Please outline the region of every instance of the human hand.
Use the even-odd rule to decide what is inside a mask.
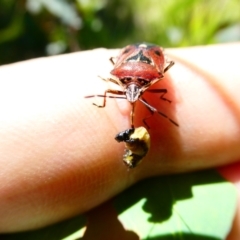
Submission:
[[[164,79],[155,84],[153,88],[168,88],[167,98],[172,100],[172,104],[162,101],[155,95],[148,94],[151,104],[178,122],[180,127],[176,127],[157,114],[149,120],[151,140],[151,149],[147,156],[137,168],[129,172],[122,163],[123,145],[116,142],[114,138],[117,133],[128,128],[130,107],[126,101],[109,99],[105,108],[99,109],[90,103],[96,99],[85,99],[84,96],[92,94],[103,93],[107,85],[96,76],[106,77],[112,67],[108,60],[110,56],[116,56],[118,51],[109,51],[102,49],[33,60],[0,67],[0,107],[1,111],[0,128],[1,132],[0,155],[2,169],[0,177],[2,185],[0,189],[0,232],[15,231],[41,227],[88,210],[110,198],[141,179],[156,175],[189,171],[220,166],[238,161],[240,156],[240,129],[238,121],[240,110],[240,70],[238,60],[234,60],[240,50],[240,43],[215,46],[168,50],[169,56],[177,63],[169,71]],[[142,125],[142,119],[148,112],[144,106],[139,104],[136,111],[136,125]]]

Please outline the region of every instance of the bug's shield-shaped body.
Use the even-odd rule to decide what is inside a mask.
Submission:
[[[129,102],[133,103],[138,100],[144,91],[156,82],[164,77],[164,72],[173,65],[173,61],[168,63],[163,53],[163,49],[161,47],[151,44],[136,44],[130,45],[126,47],[121,51],[114,64],[114,69],[110,73],[115,77],[117,82],[125,89],[126,93],[126,97]]]
[[[117,58],[115,63],[114,68],[111,72],[112,75],[116,76],[120,79],[127,78],[132,78],[134,77],[143,79],[147,81],[153,80],[157,78],[162,78],[163,76],[165,64],[165,59],[162,48],[158,46],[150,44],[134,44],[126,47],[122,50]]]
[[[121,132],[116,135],[115,139],[119,142],[125,142],[125,148],[126,146],[125,152],[123,156],[123,161],[129,168],[133,168],[137,166],[142,160],[146,155],[150,147],[150,136],[147,130],[143,127],[138,127],[140,128],[131,128]]]

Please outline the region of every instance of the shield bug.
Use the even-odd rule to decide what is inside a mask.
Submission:
[[[129,168],[133,168],[137,166],[142,160],[143,158],[147,153],[150,147],[150,136],[147,130],[143,127],[138,127],[140,128],[131,128],[121,132],[116,135],[115,140],[119,142],[125,142],[125,153],[123,156],[123,161],[126,165]]]
[[[160,99],[171,102],[163,96],[167,93],[167,89],[149,89],[149,87],[156,83],[164,77],[164,73],[174,65],[174,61],[168,61],[163,53],[163,49],[161,47],[151,44],[142,43],[138,44],[129,45],[122,49],[118,57],[114,61],[114,57],[109,59],[113,63],[114,67],[111,72],[112,77],[102,80],[108,81],[120,86],[123,90],[109,89],[105,90],[104,94],[100,95],[94,95],[86,96],[85,98],[99,97],[103,97],[103,104],[101,105],[93,104],[99,107],[105,107],[106,103],[106,98],[121,98],[126,99],[131,103],[132,108],[130,116],[131,120],[131,128],[134,128],[134,115],[135,105],[138,100],[145,105],[149,110],[151,114],[157,113],[166,118],[172,123],[177,126],[179,125],[175,121],[171,119],[165,114],[155,108],[148,103],[142,96],[145,91],[162,94],[161,95]],[[148,117],[142,120],[148,128],[146,120]]]

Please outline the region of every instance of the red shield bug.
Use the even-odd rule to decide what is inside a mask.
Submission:
[[[143,157],[146,155],[150,147],[150,136],[146,129],[144,127],[141,127],[137,128],[131,128],[121,132],[116,135],[115,140],[119,142],[125,142],[125,153],[123,156],[123,161],[129,169],[130,168],[134,168],[141,162]]]
[[[121,98],[126,99],[130,102],[132,106],[131,115],[131,128],[134,128],[134,111],[136,102],[139,101],[143,103],[149,110],[152,114],[157,113],[166,118],[172,123],[177,126],[179,125],[175,121],[171,119],[166,115],[149,104],[142,96],[145,91],[156,93],[162,93],[160,99],[171,102],[163,96],[167,93],[167,89],[149,89],[150,85],[151,86],[163,78],[166,71],[174,65],[174,61],[168,61],[163,53],[163,49],[161,47],[151,44],[142,43],[138,44],[129,45],[123,48],[115,62],[112,57],[110,60],[114,66],[113,70],[110,72],[112,76],[111,78],[103,79],[103,80],[111,82],[120,86],[123,90],[109,89],[105,90],[104,94],[100,95],[95,95],[85,96],[85,98],[99,97],[103,97],[103,104],[101,105],[93,104],[99,107],[105,107],[106,103],[106,98]],[[148,128],[146,121],[146,117],[143,121]]]

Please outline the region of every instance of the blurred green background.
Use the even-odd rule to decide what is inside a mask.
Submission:
[[[100,47],[113,48],[120,48],[130,43],[139,42],[151,42],[166,47],[176,47],[207,44],[240,40],[240,4],[239,0],[166,0],[134,0],[130,1],[126,0],[14,0],[0,0],[0,64],[4,64],[37,57],[64,53]]]

